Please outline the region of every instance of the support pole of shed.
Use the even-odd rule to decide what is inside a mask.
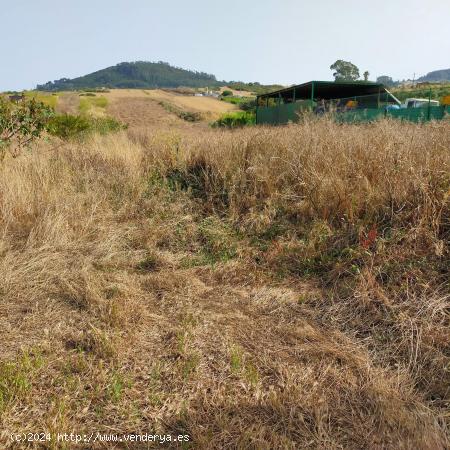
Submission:
[[[430,87],[429,93],[428,110],[428,121],[430,120],[431,116],[431,100],[432,90]]]

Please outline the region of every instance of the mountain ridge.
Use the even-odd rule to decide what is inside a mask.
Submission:
[[[432,71],[426,74],[425,76],[419,77],[417,81],[421,82],[425,82],[426,81],[431,82],[450,81],[450,68],[448,69],[443,69]]]
[[[203,72],[194,71],[172,66],[168,63],[161,61],[155,62],[138,61],[134,62],[122,62],[112,66],[78,77],[72,79],[66,78],[48,82],[37,86],[38,90],[48,91],[71,90],[91,88],[139,88],[143,89],[150,88],[174,88],[182,86],[194,88],[208,86],[214,87],[224,85],[224,83],[218,81],[214,75]]]

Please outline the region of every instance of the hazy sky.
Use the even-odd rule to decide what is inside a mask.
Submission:
[[[400,79],[423,75],[428,71],[450,67],[450,0],[230,0],[226,1],[202,0],[0,0],[0,32],[2,45],[0,67],[0,90],[32,88],[37,84],[63,77],[76,77],[124,61],[166,61],[174,65],[215,74],[218,79],[252,81],[287,84],[304,82],[313,79],[332,79],[330,65],[337,59],[351,60],[363,71],[369,70],[371,79],[384,74]]]

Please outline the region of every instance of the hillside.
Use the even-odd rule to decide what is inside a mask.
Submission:
[[[172,66],[164,62],[147,62],[139,61],[137,62],[123,62],[113,66],[79,77],[73,79],[63,78],[59,80],[51,81],[41,85],[37,85],[37,90],[52,91],[71,90],[103,87],[112,88],[137,88],[148,89],[161,87],[164,88],[173,88],[181,86],[192,87],[217,86],[223,84],[218,82],[215,76],[207,73],[188,70]]]
[[[426,81],[431,82],[450,81],[450,68],[448,69],[437,70],[427,73],[427,75],[423,76],[418,79],[419,82],[424,82]]]

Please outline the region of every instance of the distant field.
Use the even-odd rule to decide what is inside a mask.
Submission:
[[[227,104],[215,98],[210,97],[206,97],[184,96],[170,93],[166,91],[158,90],[146,90],[145,92],[151,99],[167,101],[183,109],[205,113],[218,114],[229,112],[238,109],[233,105]]]
[[[114,89],[109,91],[87,96],[80,96],[78,92],[65,92],[59,93],[59,100],[56,111],[74,114],[80,113],[86,113],[97,116],[107,114],[111,115],[132,127],[140,129],[171,126],[176,128],[187,129],[199,126],[203,128],[211,121],[228,112],[238,110],[237,106],[209,97],[196,97],[158,90],[118,89]],[[201,123],[190,124],[176,116],[177,111],[199,114]]]

